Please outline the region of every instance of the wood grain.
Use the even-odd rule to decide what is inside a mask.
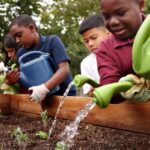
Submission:
[[[146,103],[139,104],[129,103],[128,101],[118,104],[110,104],[107,108],[103,109],[98,106],[95,106],[93,110],[90,111],[88,115],[83,121],[84,122],[108,127],[115,128],[137,132],[143,133],[150,134],[150,102]],[[36,116],[40,114],[43,110],[47,109],[49,116],[55,116],[58,106],[62,98],[61,96],[53,96],[49,97],[41,103],[31,102],[28,97],[28,95],[14,94],[16,95],[2,95],[1,93],[0,98],[0,110],[2,110],[6,112],[8,111],[15,112],[24,115],[28,114],[28,116]],[[89,97],[78,97],[80,96],[73,97],[69,96],[67,97],[66,97],[63,105],[59,113],[58,118],[65,119],[74,120],[78,112],[83,108],[84,108],[85,104],[93,100]]]

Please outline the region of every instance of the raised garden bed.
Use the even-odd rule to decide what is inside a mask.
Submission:
[[[0,141],[3,145],[4,150],[10,149],[11,150],[20,149],[11,134],[12,129],[19,127],[28,135],[28,139],[26,143],[26,149],[46,150],[50,149],[54,149],[55,144],[59,139],[59,134],[64,130],[65,126],[69,124],[75,117],[77,112],[83,108],[86,103],[93,99],[92,98],[78,97],[67,97],[63,106],[60,111],[54,132],[49,140],[44,140],[39,138],[35,136],[36,132],[41,130],[47,132],[51,126],[54,118],[53,117],[55,114],[59,103],[62,97],[54,96],[49,98],[41,104],[33,102],[29,102],[28,95],[0,95],[0,104],[1,112],[8,115],[0,115]],[[148,150],[150,147],[150,108],[150,103],[140,104],[133,104],[125,102],[120,104],[109,105],[109,107],[105,109],[101,109],[97,106],[94,108],[80,125],[79,127],[78,134],[74,139],[74,146],[70,149],[79,149],[84,150],[99,149],[103,150],[110,149],[131,149]],[[43,124],[39,115],[43,110],[43,109],[47,109],[50,117],[47,127],[43,127]]]

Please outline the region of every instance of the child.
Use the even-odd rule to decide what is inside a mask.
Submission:
[[[93,79],[99,83],[100,77],[99,73],[98,75],[97,64],[96,57],[95,53],[98,48],[101,41],[109,35],[109,33],[105,27],[104,26],[104,19],[102,15],[100,14],[95,14],[97,15],[92,15],[88,17],[84,20],[82,22],[80,25],[79,29],[79,33],[82,35],[85,45],[89,51],[90,53],[88,56],[83,59],[80,65],[81,73]],[[91,87],[89,84],[85,84],[83,87],[83,94],[87,94],[91,91]],[[89,65],[90,62],[90,67]]]
[[[12,34],[7,34],[4,39],[4,48],[6,53],[6,57],[9,57],[5,59],[7,59],[7,62],[9,60],[15,63],[16,61],[16,54],[19,48],[19,47],[16,42],[14,38],[10,35]]]
[[[70,61],[68,56],[67,56],[65,48],[62,42],[58,36],[54,35],[48,36],[44,36],[39,33],[36,25],[34,20],[29,16],[25,14],[23,14],[13,19],[10,25],[10,32],[14,38],[15,38],[17,43],[23,47],[18,51],[17,56],[17,58],[28,52],[36,50],[41,51],[47,53],[49,53],[57,67],[57,71],[55,73],[49,80],[42,84],[37,86],[31,87],[28,89],[32,91],[31,97],[30,95],[31,100],[35,100],[39,101],[43,100],[50,90],[54,88],[55,86],[60,85],[60,90],[56,93],[55,94],[59,95],[63,95],[64,91],[67,89],[68,85],[72,80],[72,77],[69,70],[69,63]],[[75,95],[76,91],[75,87],[72,87],[69,93],[69,95]]]
[[[3,46],[5,51],[4,51],[6,54],[6,66],[8,67],[5,67],[3,62],[0,63],[1,65],[1,77],[4,77],[3,83],[1,79],[1,81],[0,86],[1,84],[0,89],[0,93],[7,94],[13,94],[18,92],[19,91],[18,84],[11,84],[7,78],[7,73],[8,75],[10,71],[12,75],[16,73],[15,69],[17,69],[16,60],[16,53],[19,48],[16,42],[15,43],[15,39],[9,34],[7,34],[4,39]],[[18,75],[19,77],[19,74]]]
[[[110,83],[117,82],[122,77],[127,75],[128,74],[135,74],[132,67],[132,46],[134,38],[137,32],[145,17],[141,12],[143,11],[144,5],[144,0],[101,0],[100,3],[101,8],[101,12],[105,19],[105,25],[108,30],[112,33],[112,35],[101,43],[98,53],[96,54],[98,66],[98,71],[101,76],[100,82],[102,86]],[[121,98],[116,96],[113,100],[117,101]]]
[[[17,67],[14,71],[14,67],[16,67],[16,54],[19,48],[19,47],[16,42],[14,38],[13,38],[11,34],[7,34],[4,39],[3,46],[4,44],[4,48],[6,55],[6,63],[7,67],[9,67],[11,69],[8,73],[7,71],[6,79],[7,77],[6,83],[10,85],[16,83],[16,79],[14,82],[14,78],[17,78],[18,79],[20,74],[17,69]]]

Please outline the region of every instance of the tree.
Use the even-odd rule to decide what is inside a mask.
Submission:
[[[73,75],[78,74],[80,71],[80,63],[82,59],[86,56],[88,52],[84,45],[81,37],[78,32],[79,25],[81,21],[82,20],[86,17],[94,13],[99,13],[100,9],[99,8],[99,0],[53,0],[52,3],[48,3],[44,3],[44,0],[0,0],[0,32],[1,30],[0,37],[0,41],[4,40],[3,39],[4,33],[5,35],[8,31],[8,26],[13,17],[14,17],[19,14],[25,13],[29,15],[31,15],[39,19],[40,20],[36,22],[38,23],[40,28],[40,32],[46,35],[52,34],[56,34],[61,38],[65,45],[67,49],[67,51],[71,59],[71,64],[70,64]],[[146,12],[149,13],[150,11],[150,2],[149,0],[145,0],[146,6]],[[47,0],[47,2],[50,2],[50,0]]]
[[[150,1],[149,0],[145,0],[145,7],[146,13],[150,13]]]
[[[79,25],[82,19],[94,13],[99,13],[99,0],[95,1],[91,0],[67,0],[65,3],[64,0],[55,0],[55,2],[51,5],[52,4],[46,5],[44,10],[48,11],[44,11],[41,15],[42,28],[42,32],[45,34],[57,34],[63,41],[68,51],[68,53],[71,59],[71,68],[74,75],[79,73],[80,71],[80,63],[82,59],[86,56],[88,51],[87,50],[84,45],[80,35],[79,36],[78,29]],[[44,28],[43,26],[44,23]]]
[[[38,0],[17,0],[19,1],[15,0],[1,0],[0,5],[0,30],[1,32],[0,37],[0,41],[2,41],[4,36],[8,31],[8,26],[10,22],[16,15],[21,14],[26,14],[38,16],[38,14],[40,14],[41,10],[40,12],[41,3],[40,5],[40,0],[36,1]]]

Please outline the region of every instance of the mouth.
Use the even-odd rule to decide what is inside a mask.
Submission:
[[[90,50],[93,52],[97,51],[97,48],[94,48]]]
[[[24,48],[24,44],[22,43],[20,43],[18,44],[20,48]]]
[[[115,35],[121,37],[119,36],[124,36],[126,32],[126,30],[124,29],[120,29],[118,30],[112,30]]]

